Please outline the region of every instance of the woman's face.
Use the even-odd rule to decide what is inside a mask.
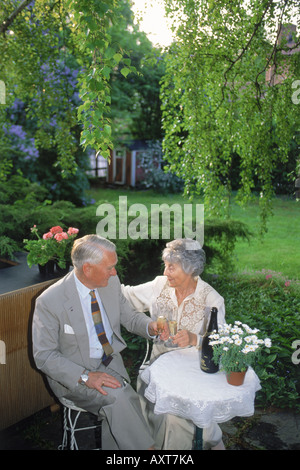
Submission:
[[[184,285],[191,279],[191,275],[184,272],[180,265],[177,263],[171,263],[165,260],[164,265],[165,263],[164,275],[167,277],[170,287],[175,287],[173,288],[179,287]]]

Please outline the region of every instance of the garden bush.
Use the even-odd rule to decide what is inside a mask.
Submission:
[[[60,201],[41,200],[44,191],[35,184],[31,184],[20,177],[20,181],[16,187],[20,189],[11,195],[15,203],[8,203],[4,196],[0,202],[0,215],[1,219],[0,236],[7,236],[11,241],[12,246],[10,248],[7,238],[3,247],[3,255],[5,247],[7,248],[7,257],[11,255],[12,247],[16,248],[16,242],[19,250],[23,250],[23,240],[31,238],[31,227],[37,226],[40,233],[44,233],[52,226],[59,225],[65,228],[71,226],[79,228],[79,236],[83,236],[89,233],[95,233],[100,217],[96,215],[97,206],[108,202],[98,200],[97,204],[84,207],[76,207],[72,202]],[[116,243],[119,255],[118,269],[121,277],[126,276],[133,281],[141,282],[161,273],[161,253],[168,239],[162,236],[162,228],[160,220],[159,239],[134,239],[130,238],[120,239],[118,231],[119,224],[118,217],[119,206],[116,201],[114,205],[116,212],[116,239],[111,239]],[[232,253],[237,239],[249,239],[251,234],[246,225],[240,221],[230,220],[205,219],[205,238],[206,242],[204,247],[207,257],[207,264],[216,272],[228,271],[233,269],[232,258]],[[171,213],[170,222],[170,239],[174,239],[174,214]],[[135,218],[128,217],[128,225]],[[195,230],[195,222],[194,220],[192,229]],[[147,220],[148,228],[151,220]]]
[[[300,387],[300,366],[292,363],[292,355],[295,350],[292,347],[293,342],[300,339],[300,287],[297,281],[288,281],[275,273],[266,275],[264,271],[256,274],[244,274],[237,276],[207,276],[207,280],[225,298],[226,316],[227,323],[233,323],[236,319],[246,323],[251,327],[259,329],[264,337],[269,337],[272,341],[272,346],[269,355],[262,355],[258,360],[254,368],[261,381],[262,388],[257,394],[256,403],[264,407],[271,406],[279,408],[291,408],[300,410],[300,401],[299,397]]]

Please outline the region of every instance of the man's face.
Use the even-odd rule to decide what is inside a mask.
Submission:
[[[96,264],[92,264],[86,263],[84,268],[84,272],[89,284],[89,287],[94,288],[102,287],[106,287],[108,283],[109,278],[117,274],[115,267],[117,263],[117,256],[115,252],[108,251],[104,250],[103,253],[103,258],[100,263]]]

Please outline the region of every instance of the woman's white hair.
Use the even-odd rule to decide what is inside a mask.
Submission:
[[[170,242],[166,244],[166,247],[163,251],[162,257],[163,261],[167,261],[170,263],[176,263],[180,265],[184,272],[193,276],[194,277],[199,276],[203,272],[206,260],[205,251],[201,247],[198,241],[187,238],[188,239],[177,239]]]
[[[93,235],[87,235],[81,238],[75,240],[72,248],[71,255],[72,262],[73,266],[79,270],[81,270],[84,263],[96,264],[100,263],[103,257],[103,250],[112,251],[110,252],[116,251],[116,247],[114,243],[104,238],[97,235],[91,234]]]

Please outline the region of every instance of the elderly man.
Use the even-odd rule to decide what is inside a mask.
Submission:
[[[129,384],[130,380],[122,360],[120,353],[127,345],[121,335],[120,326],[122,325],[129,331],[147,338],[157,333],[156,324],[147,315],[134,311],[121,292],[121,287],[116,271],[117,256],[114,244],[96,235],[88,235],[75,241],[71,254],[74,270],[42,293],[37,300],[33,320],[33,353],[37,367],[45,374],[54,393],[58,398],[65,397],[84,409],[104,418],[102,429],[102,448],[111,450],[152,449],[154,442],[142,414],[138,396]]]

